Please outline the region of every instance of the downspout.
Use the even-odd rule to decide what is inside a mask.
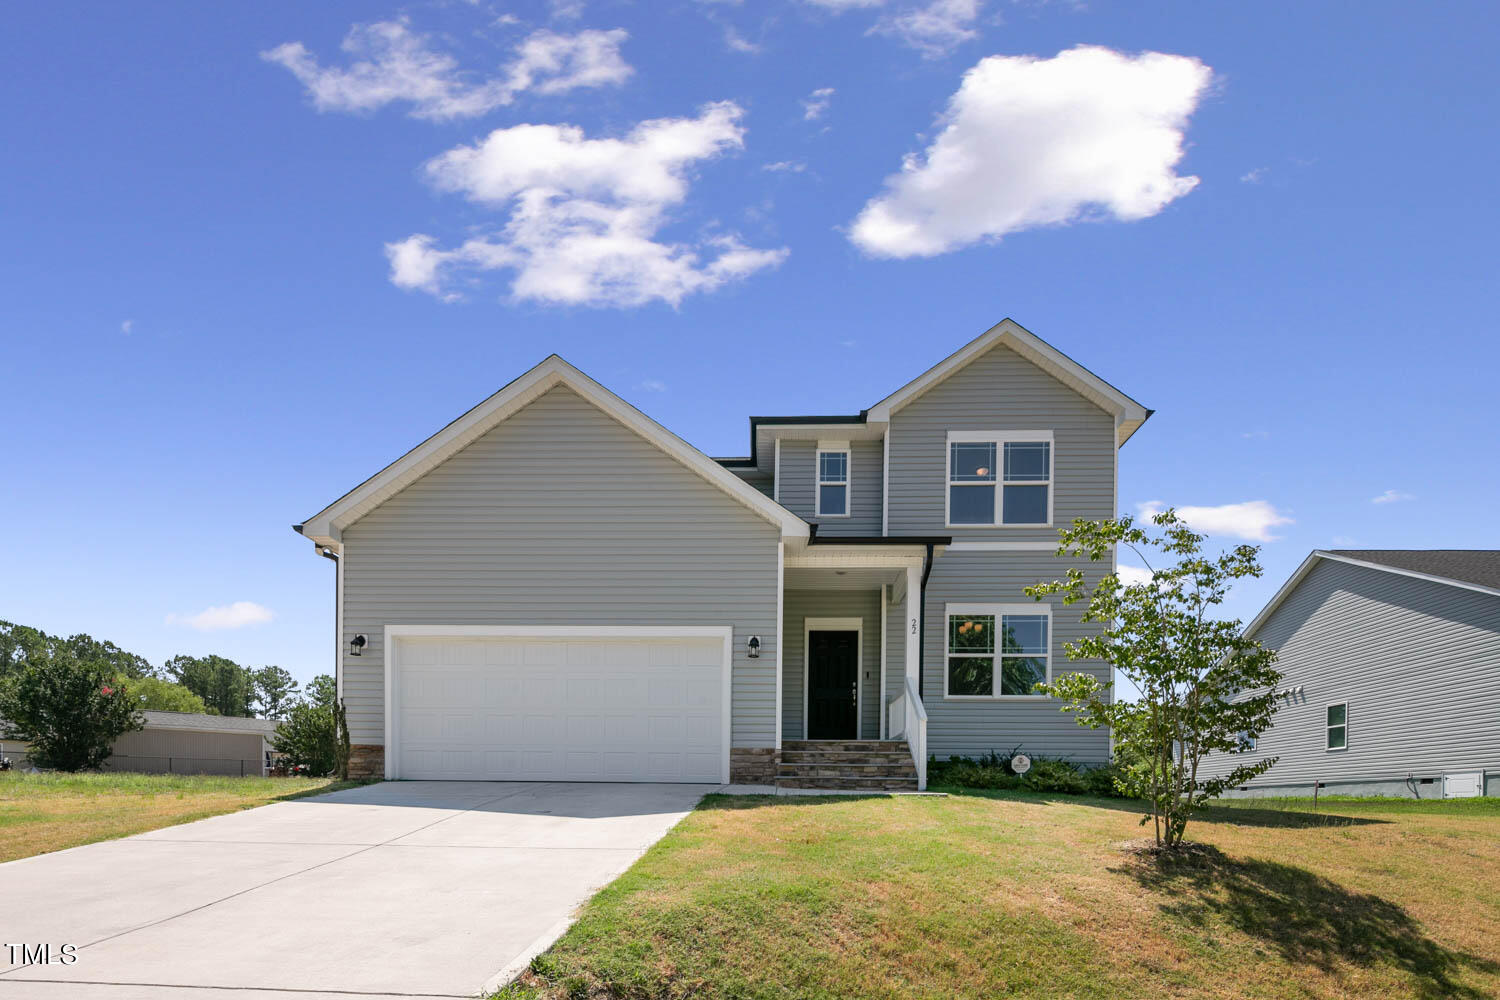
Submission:
[[[925,624],[926,618],[925,595],[928,580],[932,568],[934,552],[934,544],[930,542],[926,544],[923,571],[919,590],[918,639],[918,697],[925,702]]]

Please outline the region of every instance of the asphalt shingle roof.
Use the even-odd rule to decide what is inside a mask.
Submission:
[[[1334,549],[1328,551],[1335,555],[1480,586],[1500,589],[1500,550],[1459,550],[1441,549],[1419,550],[1380,550]]]

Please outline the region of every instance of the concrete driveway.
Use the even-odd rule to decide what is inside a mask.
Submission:
[[[578,905],[628,867],[716,786],[649,784],[390,782],[255,809],[0,865],[0,1000],[127,1000],[176,996],[231,1000],[310,1000],[314,998],[474,996],[514,974],[561,933]],[[24,965],[10,943],[51,944],[53,963]],[[55,959],[60,945],[75,945],[76,961],[63,965]]]

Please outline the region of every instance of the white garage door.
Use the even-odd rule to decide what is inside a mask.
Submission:
[[[392,668],[397,697],[393,713],[400,777],[412,779],[710,782],[724,781],[727,764],[726,640],[721,636],[577,636],[396,638]]]

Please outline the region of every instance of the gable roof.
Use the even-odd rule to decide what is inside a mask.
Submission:
[[[1251,635],[1271,616],[1315,565],[1324,560],[1333,561],[1493,595],[1500,596],[1500,550],[1313,550],[1245,630],[1245,635]]]
[[[319,545],[340,549],[340,532],[551,389],[565,386],[743,505],[780,528],[783,538],[806,539],[809,533],[807,522],[765,495],[554,353],[441,429],[426,440],[294,529]]]
[[[142,710],[146,729],[163,730],[178,730],[204,732],[256,734],[267,736],[273,735],[279,724],[276,720],[214,715],[158,710]]]
[[[978,357],[1003,344],[1117,418],[1117,446],[1123,444],[1149,417],[1153,412],[1013,321],[1007,318],[865,411],[866,420],[883,422]]]

